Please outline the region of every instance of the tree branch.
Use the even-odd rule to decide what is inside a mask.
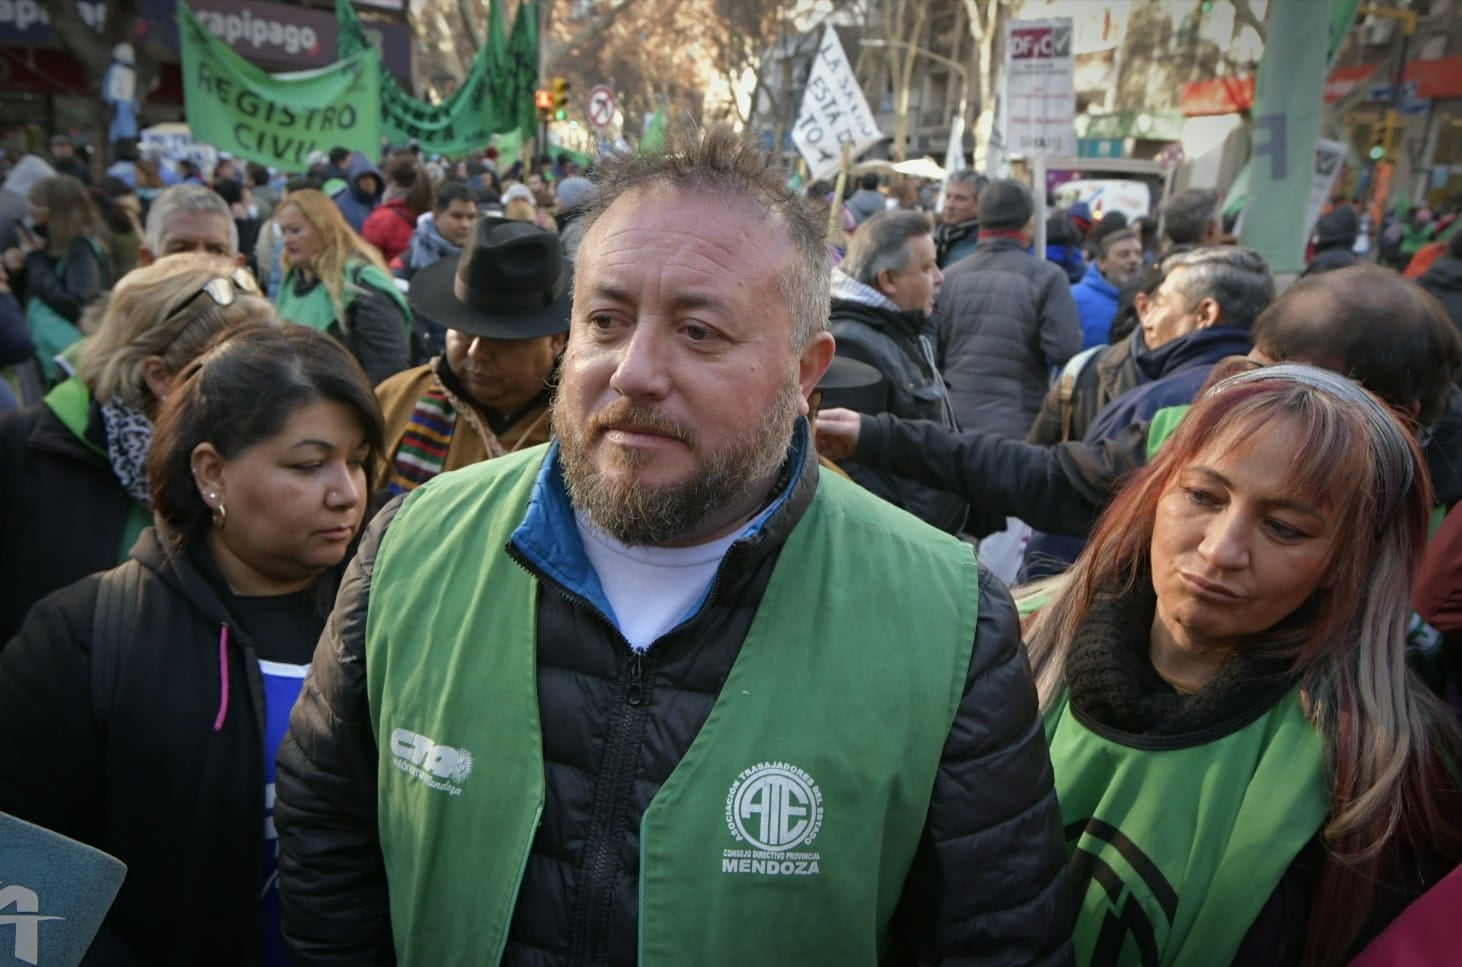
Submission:
[[[1250,0],[1230,0],[1235,11],[1235,17],[1236,23],[1248,26],[1255,30],[1261,42],[1265,42],[1267,38],[1264,23],[1257,16],[1252,8]]]
[[[619,14],[636,4],[639,0],[618,0],[610,6],[595,14],[587,25],[563,43],[555,44],[545,38],[543,62],[545,74],[551,73],[551,69],[566,53],[595,39],[612,26]]]

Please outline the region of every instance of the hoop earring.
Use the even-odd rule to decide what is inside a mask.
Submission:
[[[213,527],[218,530],[223,530],[226,524],[226,507],[220,502],[212,511],[211,518]]]

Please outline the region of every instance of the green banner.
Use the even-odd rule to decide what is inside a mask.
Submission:
[[[503,130],[519,129],[525,139],[533,138],[537,125],[537,114],[534,99],[538,76],[538,16],[536,0],[524,0],[517,8],[504,59],[505,75],[499,92],[504,104],[509,105]]]
[[[1314,43],[1314,37],[1329,37],[1332,24],[1331,0],[1311,0],[1305,3],[1273,3],[1268,9],[1265,47],[1259,71],[1253,115],[1253,145],[1241,242],[1264,256],[1276,274],[1303,270],[1306,239],[1306,213],[1311,187],[1327,69],[1327,47]]]
[[[433,105],[409,95],[389,73],[382,72],[380,103],[382,134],[395,145],[415,138],[425,152],[457,155],[486,146],[494,133],[513,130],[519,122],[518,106],[525,97],[530,117],[537,74],[536,30],[532,39],[532,58],[525,66],[511,49],[511,41],[505,37],[497,1],[488,11],[488,41],[476,55],[466,78],[458,89],[442,103]],[[349,0],[336,0],[340,54],[343,58],[373,46]],[[531,2],[519,5],[520,20],[528,7],[530,19],[536,24]]]
[[[377,53],[367,50],[327,68],[272,76],[251,64],[210,33],[180,0],[177,7],[186,119],[194,137],[239,158],[292,171],[304,171],[310,152],[342,146],[373,156],[379,151],[379,89],[382,72]]]

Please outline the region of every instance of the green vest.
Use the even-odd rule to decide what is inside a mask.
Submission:
[[[110,459],[107,453],[93,444],[86,435],[92,401],[89,389],[79,376],[73,376],[59,384],[43,398],[43,402],[85,448],[109,464]],[[152,524],[152,515],[148,509],[129,496],[129,508],[118,553],[118,564],[126,563],[141,531]]]
[[[1163,444],[1176,430],[1179,424],[1191,408],[1191,403],[1163,408],[1157,411],[1149,422],[1146,446],[1146,455],[1149,462],[1153,460]]]
[[[1072,893],[1077,904],[1076,959],[1078,964],[1205,965],[1229,963],[1262,907],[1299,851],[1319,830],[1332,805],[1324,774],[1321,736],[1304,716],[1297,691],[1290,694],[1250,725],[1213,742],[1186,748],[1164,748],[1161,738],[1135,749],[1087,729],[1065,696],[1046,714],[1046,727],[1071,862]]]
[[[287,270],[281,282],[276,298],[276,308],[280,317],[286,321],[311,328],[321,332],[329,332],[331,326],[338,324],[340,320],[326,287],[321,281],[302,296],[295,293],[295,269]],[[352,259],[347,265],[347,281],[343,291],[345,307],[349,306],[365,284],[386,294],[401,310],[409,337],[412,317],[408,304],[392,278],[373,264]]]
[[[773,957],[787,963],[872,964],[887,951],[887,929],[924,827],[937,767],[968,675],[977,611],[977,569],[970,549],[843,481],[825,474],[811,505],[788,539],[733,667],[702,730],[642,818],[639,896],[640,964],[746,964]],[[409,964],[498,963],[546,796],[537,693],[536,610],[539,582],[501,550],[523,520],[545,446],[440,475],[410,494],[384,538],[375,566],[366,637],[368,699],[379,750],[378,817],[398,960]],[[899,575],[896,596],[886,581]]]

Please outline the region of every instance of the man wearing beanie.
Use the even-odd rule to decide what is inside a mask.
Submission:
[[[1002,179],[989,182],[979,194],[980,231],[974,253],[947,270],[935,314],[942,370],[949,387],[956,418],[961,429],[996,433],[1015,439],[1024,439],[1041,407],[1052,366],[1059,367],[1082,347],[1082,334],[1078,312],[1065,273],[1057,266],[1028,252],[1034,206],[1029,190],[1018,180]],[[978,538],[1006,528],[1004,519],[982,519],[978,506],[972,506],[966,529]]]
[[[572,263],[585,230],[581,218],[583,203],[587,200],[593,185],[586,177],[571,176],[556,182],[556,198],[555,217],[559,233],[559,239],[565,259]]]

